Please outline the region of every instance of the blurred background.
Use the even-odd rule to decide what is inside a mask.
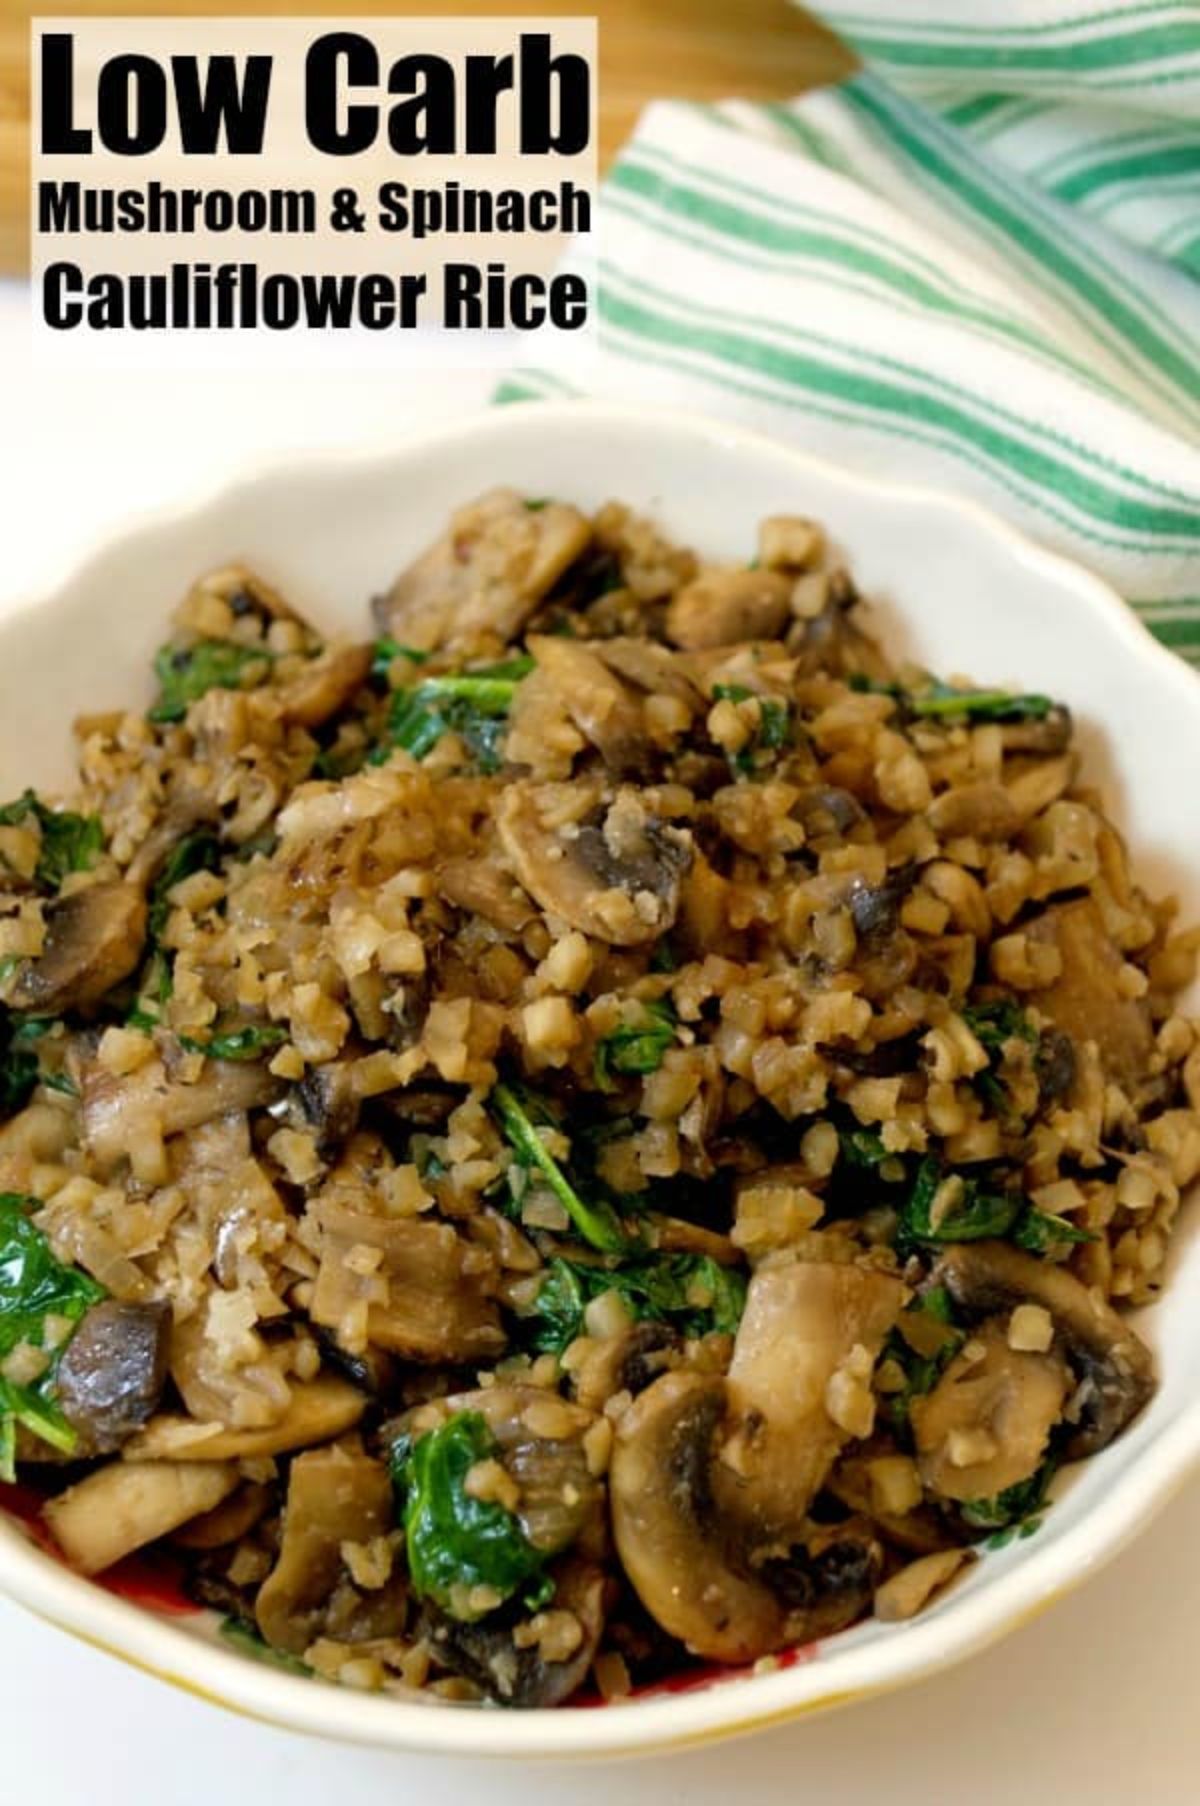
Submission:
[[[107,15],[329,15],[522,15],[594,15],[599,19],[600,69],[599,155],[602,171],[631,131],[640,110],[654,98],[673,97],[707,100],[736,95],[751,99],[781,99],[841,77],[853,65],[850,55],[823,27],[787,0],[538,0],[525,9],[515,0],[470,0],[470,4],[425,0],[407,6],[386,0],[355,0],[346,8],[321,0],[181,0],[172,6],[163,0],[74,0],[60,7],[17,0],[0,0],[0,274],[22,274],[28,263],[28,134],[30,110],[29,27],[34,14]]]

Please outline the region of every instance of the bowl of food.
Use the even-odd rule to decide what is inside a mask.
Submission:
[[[1182,776],[1200,759],[1200,685],[1100,583],[959,500],[862,479],[717,422],[595,404],[507,408],[387,454],[297,461],[116,535],[49,596],[4,613],[0,850],[0,1583],[39,1614],[143,1666],[279,1725],[401,1748],[512,1756],[647,1752],[754,1727],[916,1679],[999,1636],[1084,1577],[1148,1519],[1200,1452],[1200,1234],[1186,1195],[1200,1168],[1200,1033],[1187,1014],[1200,905],[1195,803]]]

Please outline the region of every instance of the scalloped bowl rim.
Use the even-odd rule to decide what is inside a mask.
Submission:
[[[217,1704],[286,1729],[404,1751],[521,1759],[654,1754],[758,1729],[913,1683],[996,1641],[1081,1583],[1137,1533],[1200,1462],[1200,1395],[1157,1433],[1080,1519],[1052,1540],[1023,1543],[1001,1577],[975,1591],[952,1591],[937,1609],[863,1646],[850,1633],[825,1645],[820,1658],[683,1692],[595,1709],[518,1712],[439,1705],[362,1693],[293,1676],[189,1635],[164,1617],[106,1592],[51,1559],[0,1513],[0,1589],[53,1625]],[[501,451],[517,449],[529,436],[613,431],[683,439],[715,456],[765,460],[847,494],[957,521],[1094,614],[1097,631],[1119,639],[1128,653],[1197,714],[1200,748],[1200,676],[1158,643],[1106,582],[1026,537],[973,501],[923,486],[898,484],[849,470],[723,420],[670,408],[574,401],[530,402],[481,413],[388,446],[258,459],[190,503],[172,504],[129,517],[72,560],[53,590],[0,602],[0,644],[32,612],[54,607],[62,592],[85,584],[107,556],[218,513],[250,486],[268,486],[325,475],[340,481],[385,465],[398,471],[449,448],[492,443]]]

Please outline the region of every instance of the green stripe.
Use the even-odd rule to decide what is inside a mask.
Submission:
[[[1152,126],[1123,131],[1108,130],[1102,135],[1084,128],[1077,129],[1075,141],[1035,164],[1029,170],[1044,188],[1054,186],[1059,178],[1089,167],[1098,160],[1104,160],[1119,153],[1132,153],[1158,145],[1167,146],[1194,142],[1194,133],[1184,126],[1157,123]],[[1070,113],[1070,102],[1062,109]]]
[[[1200,645],[1200,616],[1192,618],[1183,618],[1176,620],[1149,620],[1145,623],[1150,629],[1164,644],[1174,647],[1193,645]]]
[[[1184,270],[1200,277],[1200,233],[1193,239],[1173,250],[1170,255],[1171,262]]]
[[[963,70],[1012,71],[1058,73],[1064,71],[1074,79],[1096,72],[1164,62],[1200,54],[1200,23],[1182,21],[1061,45],[1019,45],[995,40],[979,44],[906,40],[871,31],[847,33],[864,60],[881,60],[896,66]]]
[[[1160,253],[1173,252],[1177,245],[1187,241],[1197,225],[1197,215],[1193,213],[1179,219],[1174,220],[1160,232],[1153,242],[1153,248]]]
[[[860,30],[880,29],[901,33],[914,42],[937,42],[973,38],[994,43],[1052,37],[1069,38],[1082,33],[1094,35],[1098,26],[1114,22],[1123,24],[1134,18],[1175,13],[1191,16],[1192,9],[1187,0],[1124,0],[1113,6],[1074,14],[1069,18],[1056,18],[1000,25],[994,20],[980,25],[945,20],[908,22],[895,19],[890,12],[861,12],[840,6],[837,0],[826,0],[820,9],[834,29],[850,37]]]
[[[675,180],[668,186],[652,171],[641,167],[631,153],[610,172],[607,194],[626,190],[662,208],[662,229],[701,250],[710,249],[706,242],[676,231],[669,220],[678,214],[699,221],[714,232],[740,243],[739,262],[772,267],[746,255],[745,246],[773,252],[776,256],[803,255],[826,262],[833,282],[837,268],[863,278],[866,284],[846,284],[853,292],[898,295],[916,308],[937,313],[1021,347],[1125,406],[1127,401],[1114,388],[1034,331],[978,305],[961,303],[917,273],[886,256],[874,245],[856,245],[827,230],[800,230],[720,200]],[[655,146],[635,146],[682,170],[688,167]],[[1112,464],[1128,481],[1146,486],[1142,475]],[[725,177],[723,186],[742,188]],[[807,210],[788,208],[798,218]],[[771,196],[771,205],[787,205]],[[713,182],[719,180],[709,172],[702,172]]]
[[[1077,202],[1108,185],[1134,182],[1147,178],[1177,177],[1182,174],[1200,173],[1200,143],[1163,147],[1138,154],[1116,156],[1083,169],[1050,185],[1052,193],[1067,202]]]
[[[839,92],[852,108],[866,116],[938,184],[1006,237],[1024,257],[1037,257],[1042,268],[1072,295],[1086,302],[1096,325],[1119,330],[1138,354],[1174,380],[1192,403],[1200,403],[1200,365],[1176,350],[1105,282],[1063,246],[1064,221],[1058,241],[1034,221],[1027,201],[1024,213],[988,192],[982,180],[971,180],[968,165],[969,153],[957,147],[957,160],[915,133],[882,103],[876,86],[859,77],[843,84]],[[1113,348],[1136,368],[1125,347],[1117,340]]]
[[[970,135],[973,143],[977,145],[990,144],[1011,130],[1043,116],[1053,110],[1053,104],[1038,98],[1023,96],[1012,96],[1012,109],[984,123],[982,128],[971,131]]]
[[[1126,495],[1082,473],[1052,453],[971,412],[968,404],[900,382],[890,371],[914,375],[886,357],[872,360],[889,374],[843,369],[822,360],[806,347],[822,342],[817,335],[691,302],[685,308],[693,324],[671,326],[671,333],[731,365],[771,375],[780,385],[840,399],[877,412],[931,424],[1009,467],[1036,490],[1048,488],[1081,513],[1133,533],[1193,541],[1200,532],[1200,500],[1185,509],[1156,505]],[[655,302],[683,309],[686,303],[625,272],[626,283]],[[754,328],[773,330],[806,349],[798,350],[750,336]],[[611,319],[614,297],[602,282],[599,295],[601,312]],[[660,316],[644,313],[648,336],[657,336]]]
[[[1011,109],[1014,104],[1014,97],[1004,94],[979,94],[942,110],[941,116],[945,122],[957,128],[968,129],[986,120],[992,119],[997,111],[1004,112]]]
[[[806,149],[813,158],[835,172],[854,179],[854,172],[851,165],[841,152],[812,127],[810,123],[791,111],[786,103],[773,102],[765,104],[763,111]]]
[[[1046,520],[1057,522],[1072,541],[1086,540],[1105,550],[1129,547],[1124,540],[1078,523],[1035,489],[1031,498],[1017,474],[993,465],[959,440],[948,445],[944,436],[908,419],[903,426],[882,416],[865,419],[860,410],[807,396],[795,402],[777,389],[732,373],[727,367],[691,362],[674,349],[668,326],[667,341],[648,349],[637,339],[621,344],[614,323],[601,321],[601,344],[616,342],[613,354],[648,366],[651,371],[676,370],[693,384],[699,378],[716,388],[777,409],[803,410],[800,418],[826,418],[841,427],[863,429],[896,440],[902,456],[918,443],[977,471],[990,486],[1005,491]],[[607,297],[601,292],[601,309],[607,308]]]
[[[1140,615],[1162,618],[1176,618],[1193,613],[1200,620],[1200,594],[1187,596],[1168,598],[1137,599],[1132,605]]]
[[[1139,207],[1145,203],[1164,202],[1175,216],[1181,200],[1186,205],[1190,197],[1192,187],[1182,188],[1178,180],[1166,179],[1161,182],[1145,181],[1103,193],[1083,204],[1082,210],[1090,220],[1104,223],[1106,228],[1143,251],[1147,248],[1142,230],[1135,224],[1109,224],[1110,217],[1130,207]],[[1194,206],[1189,215],[1194,222],[1199,216]],[[1200,336],[1200,311],[1197,312],[1197,331]]]

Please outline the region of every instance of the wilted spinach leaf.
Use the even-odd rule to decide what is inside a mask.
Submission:
[[[57,1261],[45,1236],[30,1219],[30,1212],[38,1208],[38,1200],[14,1193],[0,1193],[0,1362],[21,1345],[44,1348],[47,1317],[63,1318],[75,1326],[89,1306],[106,1296],[104,1288],[82,1271]],[[46,1366],[36,1379],[23,1385],[0,1376],[0,1478],[12,1479],[16,1429],[19,1424],[51,1445],[69,1454],[75,1443],[75,1433],[54,1401],[54,1376],[69,1336],[47,1351]]]
[[[491,773],[499,769],[508,712],[518,685],[534,666],[531,658],[520,657],[460,674],[427,678],[395,691],[391,697],[384,744],[372,755],[373,762],[383,762],[397,747],[418,760],[424,759],[446,732],[458,733],[482,772]]]
[[[712,689],[712,698],[741,702],[754,698],[759,703],[759,722],[755,735],[737,752],[727,756],[731,771],[737,776],[752,776],[768,761],[764,756],[778,751],[787,745],[791,737],[791,716],[788,704],[783,700],[763,696],[740,684],[718,683]]]
[[[909,1195],[901,1210],[898,1243],[903,1247],[1007,1237],[1025,1208],[1025,1200],[1021,1192],[989,1187],[982,1179],[957,1175],[961,1181],[961,1191],[948,1209],[934,1217],[935,1200],[943,1181],[952,1177],[932,1155],[922,1162]]]
[[[247,677],[262,681],[274,660],[275,654],[263,646],[245,646],[234,641],[203,639],[188,647],[163,646],[156,655],[153,667],[160,686],[160,697],[147,714],[151,722],[165,724],[183,720],[190,705],[212,689],[239,689],[247,687]]]
[[[650,1074],[658,1069],[667,1050],[676,1039],[677,1017],[669,1000],[658,1000],[639,1005],[642,1021],[621,1026],[597,1044],[594,1062],[594,1078],[599,1089],[606,1092],[614,1089],[614,1075],[626,1076]]]
[[[1004,1490],[993,1498],[968,1501],[960,1505],[960,1515],[971,1529],[1001,1531],[1023,1525],[1044,1505],[1047,1492],[1058,1466],[1058,1459],[1051,1454],[1031,1477]]]
[[[620,1296],[633,1318],[671,1322],[682,1334],[735,1333],[745,1305],[746,1279],[740,1270],[724,1267],[707,1256],[679,1253],[644,1257],[612,1267],[593,1266],[559,1257],[552,1260],[531,1311],[521,1318],[521,1335],[527,1346],[540,1352],[558,1353],[583,1332],[584,1311],[590,1300],[613,1290]]]
[[[90,868],[104,848],[103,828],[99,817],[51,809],[41,802],[33,790],[27,789],[20,798],[0,808],[0,826],[19,826],[32,818],[40,827],[41,843],[34,876],[39,888],[47,892],[55,892],[69,873]]]
[[[562,1205],[577,1232],[592,1247],[601,1252],[616,1253],[626,1251],[630,1244],[614,1209],[606,1199],[585,1202],[545,1145],[537,1129],[559,1126],[543,1102],[525,1089],[502,1083],[494,1087],[489,1101],[520,1164],[537,1172]]]
[[[199,830],[183,837],[173,846],[151,889],[147,931],[155,943],[161,938],[170,911],[169,892],[186,878],[200,871],[216,871],[220,861],[220,843],[214,834],[206,830]]]
[[[543,1577],[547,1556],[529,1542],[516,1516],[497,1501],[472,1497],[464,1487],[470,1468],[495,1453],[495,1440],[481,1412],[458,1412],[437,1428],[414,1439],[403,1438],[392,1451],[391,1471],[401,1500],[410,1580],[417,1594],[433,1599],[443,1610],[463,1620],[484,1614],[472,1611],[467,1596],[478,1585],[492,1589],[502,1601]]]

